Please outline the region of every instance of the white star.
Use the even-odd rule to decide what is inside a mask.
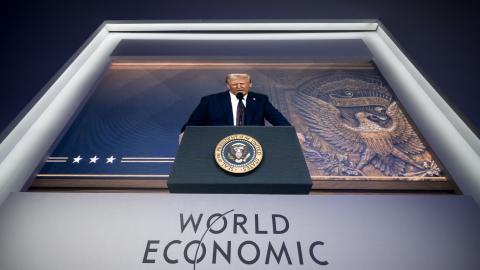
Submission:
[[[80,162],[83,158],[79,155],[78,156],[74,158],[72,163],[80,163]]]
[[[113,158],[113,154],[111,157],[107,158],[107,162],[105,163],[112,163],[113,165],[113,161],[117,159],[114,157]]]
[[[96,162],[99,158],[95,155],[94,157],[90,158],[90,162],[88,163],[96,163]]]

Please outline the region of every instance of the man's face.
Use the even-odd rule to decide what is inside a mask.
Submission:
[[[247,94],[252,84],[248,77],[240,76],[237,76],[230,78],[227,83],[227,85],[231,93],[235,95],[240,92],[241,92],[245,95]]]

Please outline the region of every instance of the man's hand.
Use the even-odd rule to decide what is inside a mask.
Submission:
[[[179,134],[178,139],[178,144],[182,144],[181,143],[184,133],[183,132]]]
[[[305,143],[305,138],[303,134],[298,132],[296,134],[299,141],[301,145]]]

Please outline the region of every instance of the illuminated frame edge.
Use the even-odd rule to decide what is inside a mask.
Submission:
[[[127,31],[134,32],[171,31],[297,31],[362,31],[375,32],[387,45],[424,90],[458,132],[460,136],[473,151],[469,154],[473,162],[480,161],[480,142],[474,133],[435,90],[432,85],[416,68],[381,23],[376,20],[352,21],[332,20],[334,21],[262,22],[212,22],[208,21],[196,22],[157,21],[151,22],[107,21],[102,24],[51,80],[47,84],[8,128],[1,135],[3,140],[0,146],[0,204],[5,199],[10,191],[19,191],[27,185],[39,162],[48,150],[44,147],[37,148],[35,152],[28,157],[26,151],[27,146],[37,142],[30,141],[27,135],[32,128],[42,117],[62,91],[64,85],[70,83],[72,79],[108,39],[111,33]],[[480,180],[470,180],[465,182],[457,183],[465,193],[472,195],[480,203]],[[19,173],[17,164],[21,160],[28,160],[27,164],[33,169],[24,173]],[[479,173],[472,171],[472,167],[467,166],[466,179],[480,179]],[[47,144],[57,137],[50,134],[46,139]]]

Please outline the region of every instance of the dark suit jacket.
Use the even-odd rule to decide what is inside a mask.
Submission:
[[[186,126],[231,126],[234,122],[230,96],[229,91],[223,92],[202,97],[200,103],[192,113],[186,124],[182,127],[181,132],[183,132]],[[265,126],[265,119],[273,125],[278,126],[290,126],[290,124],[286,118],[268,101],[268,96],[261,94],[249,91],[247,97],[245,116],[245,125],[252,125]]]

